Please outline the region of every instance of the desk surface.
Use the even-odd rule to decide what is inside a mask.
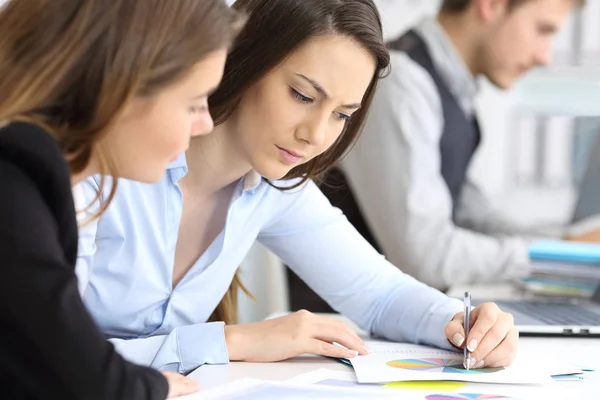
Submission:
[[[564,399],[591,400],[600,400],[600,339],[556,338],[521,338],[520,345],[520,355],[535,354],[542,354],[553,359],[587,369],[593,369],[597,372],[586,374],[585,380],[574,382],[558,382],[556,387],[559,392],[563,391],[569,396]],[[198,380],[203,389],[208,389],[229,383],[242,378],[249,378],[273,380],[287,380],[301,374],[324,368],[341,371],[349,371],[348,367],[340,363],[321,357],[306,355],[282,362],[274,363],[251,363],[235,362],[225,365],[211,365],[203,366],[193,372],[190,376]]]

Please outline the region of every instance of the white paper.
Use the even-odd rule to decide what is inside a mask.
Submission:
[[[438,388],[434,389],[410,389],[406,387],[396,388],[391,384],[359,384],[353,372],[345,372],[320,369],[315,371],[296,376],[287,382],[298,384],[311,384],[321,386],[330,386],[350,388],[358,391],[379,389],[379,393],[387,394],[391,392],[396,394],[397,398],[404,398],[409,394],[411,399],[415,396],[423,400],[447,398],[452,399],[478,399],[527,400],[548,400],[569,399],[574,392],[567,387],[562,386],[553,382],[546,385],[519,385],[458,382],[459,387],[442,389]]]
[[[477,382],[482,383],[529,384],[539,384],[548,383],[552,381],[549,373],[537,364],[520,360],[512,366],[505,369],[480,369],[467,371],[462,366],[463,354],[429,347],[410,344],[379,342],[369,342],[365,344],[372,350],[370,354],[351,359],[359,383],[378,383],[400,381],[431,381],[435,380]]]
[[[389,393],[382,393],[378,390],[356,390],[348,388],[320,385],[308,385],[299,383],[271,381],[250,379],[241,379],[226,386],[178,398],[178,400],[303,400],[308,399],[315,400],[344,399],[342,400],[383,399],[397,399],[397,395],[393,392]],[[423,400],[423,396],[415,393],[402,398],[405,400]]]

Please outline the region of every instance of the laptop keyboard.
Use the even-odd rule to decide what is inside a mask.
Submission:
[[[600,325],[600,315],[576,305],[559,303],[523,302],[504,302],[500,301],[496,303],[502,308],[509,312],[513,311],[530,316],[548,325],[564,325],[587,326],[596,326]]]

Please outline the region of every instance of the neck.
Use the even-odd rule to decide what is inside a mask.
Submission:
[[[444,13],[440,13],[437,18],[438,22],[449,38],[465,64],[474,77],[480,74],[478,67],[478,51],[476,42],[478,35],[472,32],[477,32],[477,27],[469,16],[468,11],[459,15],[449,15]]]
[[[237,181],[249,172],[252,168],[241,150],[230,118],[229,120],[215,128],[212,133],[194,138],[186,154],[188,173],[184,179],[186,183],[208,195],[215,193]]]
[[[84,170],[80,172],[76,173],[71,173],[71,186],[75,186],[77,185],[87,178],[95,174],[99,173],[99,169],[96,162],[94,158],[92,158]],[[67,163],[70,161],[70,157],[66,156]]]

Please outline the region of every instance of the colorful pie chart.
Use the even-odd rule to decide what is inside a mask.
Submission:
[[[393,360],[386,363],[390,367],[414,371],[431,372],[451,373],[468,374],[479,374],[496,372],[504,369],[502,368],[493,368],[475,369],[467,370],[463,367],[461,359],[447,359],[425,358],[423,359],[413,359]]]

